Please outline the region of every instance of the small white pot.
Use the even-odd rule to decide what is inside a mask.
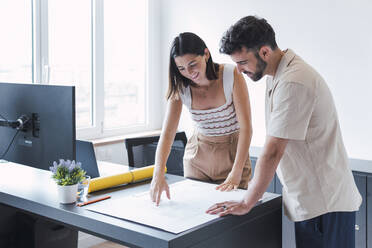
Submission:
[[[76,185],[69,185],[65,186],[57,185],[58,189],[59,202],[63,204],[68,204],[76,202],[77,194],[77,190],[78,184],[74,184]]]

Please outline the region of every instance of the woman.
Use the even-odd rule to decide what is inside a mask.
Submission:
[[[193,33],[182,33],[173,40],[170,52],[169,85],[167,96],[168,104],[166,116],[156,153],[155,166],[150,192],[152,201],[158,205],[163,191],[165,191],[168,198],[170,199],[169,187],[165,179],[165,166],[177,129],[182,110],[183,104],[188,108],[195,125],[194,135],[188,140],[185,150],[184,159],[184,175],[188,178],[211,182],[219,183],[216,189],[223,191],[229,191],[238,187],[247,188],[251,173],[251,166],[249,158],[249,148],[252,134],[251,115],[248,91],[244,78],[233,65],[214,63],[208,49],[202,39]]]

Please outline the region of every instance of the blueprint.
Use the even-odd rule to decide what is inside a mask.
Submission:
[[[218,202],[233,200],[241,200],[246,191],[240,189],[228,192],[221,192],[215,189],[216,185],[187,179],[169,185],[171,196],[169,201],[164,192],[160,204],[158,207],[150,199],[149,191],[117,199],[112,199],[95,204],[88,205],[83,208],[96,212],[158,228],[176,234],[185,231],[214,219],[219,218],[218,215],[212,215],[204,213],[209,207]]]

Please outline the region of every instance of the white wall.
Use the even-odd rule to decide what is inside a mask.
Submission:
[[[242,17],[248,15],[258,15],[268,20],[275,30],[278,44],[281,49],[291,48],[322,74],[332,91],[338,111],[345,144],[350,157],[372,160],[372,81],[369,75],[372,71],[372,14],[372,1],[368,0],[339,1],[315,0],[310,1],[270,0],[263,1],[257,0],[161,0],[161,56],[163,89],[165,94],[167,87],[167,81],[169,48],[173,38],[181,32],[189,31],[194,32],[203,38],[210,50],[215,61],[232,63],[229,57],[218,53],[219,40],[226,29]],[[254,134],[252,142],[253,146],[263,146],[265,133],[264,120],[264,81],[253,83],[250,79],[246,78],[250,93],[252,109]],[[187,115],[182,118],[181,128],[189,131],[191,123]]]

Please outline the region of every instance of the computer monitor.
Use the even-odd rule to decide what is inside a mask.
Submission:
[[[75,124],[75,86],[61,86],[30,84],[0,83],[0,159],[22,164],[42,169],[48,170],[54,161],[61,159],[75,160],[75,141],[76,137]]]

